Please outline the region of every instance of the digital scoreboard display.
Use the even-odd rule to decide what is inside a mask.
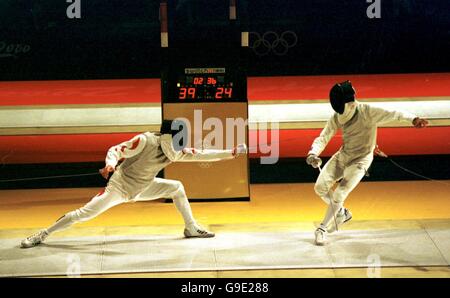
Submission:
[[[183,72],[176,77],[176,93],[171,95],[176,97],[177,102],[204,102],[227,101],[239,101],[239,92],[236,88],[237,86],[235,81],[236,77],[231,73],[227,73],[227,68],[223,67],[217,68],[184,68]]]

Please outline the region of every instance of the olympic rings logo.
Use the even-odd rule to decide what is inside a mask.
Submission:
[[[211,162],[200,162],[199,164],[198,162],[198,166],[203,169],[211,168],[212,164]]]
[[[280,35],[273,31],[266,31],[262,36],[257,32],[249,32],[250,47],[256,55],[261,56],[265,56],[272,52],[274,54],[278,56],[282,56],[287,54],[290,48],[296,46],[298,42],[298,38],[296,33],[292,31],[285,31]]]

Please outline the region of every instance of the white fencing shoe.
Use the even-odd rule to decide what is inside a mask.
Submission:
[[[352,219],[352,214],[349,209],[345,208],[343,208],[343,212],[338,212],[338,213],[336,217],[336,223],[333,220],[330,224],[329,228],[327,228],[328,233],[332,233],[336,231],[336,224],[339,227]]]
[[[319,228],[316,229],[315,234],[315,244],[319,246],[321,246],[325,244],[326,242],[326,234],[327,232],[323,229],[319,227]]]
[[[215,236],[215,234],[197,225],[192,225],[190,226],[185,228],[184,232],[184,236],[187,238],[191,238],[195,237],[200,238],[210,238]]]
[[[36,246],[43,242],[48,236],[49,235],[47,231],[46,230],[42,230],[28,237],[21,242],[21,247],[24,248],[28,248]]]

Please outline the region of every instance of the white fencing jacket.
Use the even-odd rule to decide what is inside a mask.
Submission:
[[[330,140],[336,133],[338,129],[342,129],[343,140],[343,144],[338,153],[344,157],[345,163],[349,163],[358,160],[366,158],[371,161],[373,157],[373,152],[376,146],[377,130],[378,125],[395,120],[400,121],[406,121],[411,123],[417,116],[408,112],[390,111],[380,108],[371,106],[363,103],[359,103],[356,109],[355,116],[343,125],[338,122],[337,112],[328,121],[325,127],[314,141],[308,154],[320,155]]]
[[[148,132],[137,135],[130,140],[110,148],[105,159],[106,165],[112,166],[116,169],[109,182],[128,196],[132,197],[142,192],[162,169],[172,162],[189,162],[204,161],[209,162],[235,158],[231,150],[196,150],[188,149],[181,151],[176,151],[173,147],[172,140],[172,136],[167,134],[161,135]]]

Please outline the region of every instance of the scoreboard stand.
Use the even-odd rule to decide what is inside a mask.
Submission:
[[[236,1],[210,0],[197,0],[195,5],[187,5],[193,1],[170,0],[161,2],[161,41],[163,60],[161,76],[162,100],[162,119],[172,120],[179,118],[189,120],[188,137],[191,147],[199,149],[231,149],[240,143],[248,144],[248,109],[246,68],[247,34],[242,32],[242,23],[238,22],[236,12]],[[216,162],[174,163],[164,169],[164,178],[183,181],[189,200],[211,201],[238,200],[250,200],[249,181],[249,160],[247,154],[234,159]]]

